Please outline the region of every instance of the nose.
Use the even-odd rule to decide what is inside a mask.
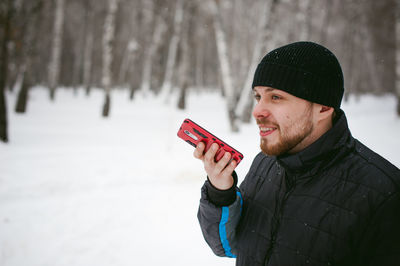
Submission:
[[[258,119],[268,117],[270,115],[270,111],[269,110],[267,104],[261,101],[257,102],[253,110],[252,114],[255,119]]]

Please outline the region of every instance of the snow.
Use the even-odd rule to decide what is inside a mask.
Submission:
[[[74,95],[72,89],[58,89],[55,102],[49,102],[48,91],[38,86],[30,91],[27,114],[22,115],[12,112],[17,94],[7,93],[10,143],[0,145],[0,266],[42,266],[83,265],[87,266],[158,265],[234,265],[233,259],[215,257],[204,241],[196,217],[200,191],[205,177],[201,163],[192,157],[193,148],[178,138],[176,133],[184,118],[189,118],[208,129],[243,153],[245,157],[237,169],[240,179],[244,177],[254,156],[259,152],[257,129],[254,123],[242,126],[240,133],[230,133],[224,102],[218,93],[207,92],[197,93],[192,91],[188,96],[187,111],[177,111],[175,100],[168,103],[154,96],[139,97],[130,102],[128,92],[116,89],[112,93],[111,117],[105,119],[100,116],[104,94],[99,90],[93,90],[90,97],[85,96],[83,90]],[[395,116],[395,98],[389,95],[378,97],[367,95],[358,100],[351,98],[343,107],[347,114],[351,131],[355,137],[399,167],[400,163],[399,148],[400,119]]]

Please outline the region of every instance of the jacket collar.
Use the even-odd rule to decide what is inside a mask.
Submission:
[[[339,110],[337,114],[337,118],[333,125],[334,126],[313,143],[298,153],[281,155],[277,157],[277,161],[284,167],[287,172],[298,175],[302,175],[306,174],[308,176],[316,174],[320,170],[325,168],[332,164],[346,153],[354,146],[354,141],[349,130],[346,117],[343,111]]]

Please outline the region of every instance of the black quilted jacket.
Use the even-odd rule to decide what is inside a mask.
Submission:
[[[205,239],[215,253],[220,256],[236,257],[236,265],[270,265],[274,266],[311,265],[400,265],[400,170],[352,137],[349,131],[344,113],[341,113],[333,128],[314,143],[298,154],[280,157],[269,157],[260,153],[255,159],[248,173],[240,187],[226,191],[218,191],[207,181],[203,187],[198,216]]]

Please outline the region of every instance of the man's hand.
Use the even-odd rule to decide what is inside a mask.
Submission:
[[[214,159],[219,148],[219,146],[217,143],[213,143],[208,151],[204,155],[205,143],[200,142],[197,146],[194,152],[194,157],[203,161],[204,167],[209,179],[214,187],[220,190],[226,190],[232,187],[234,183],[233,179],[232,174],[237,165],[235,160],[232,160],[230,164],[231,155],[229,152],[225,152],[224,156],[216,163]]]

